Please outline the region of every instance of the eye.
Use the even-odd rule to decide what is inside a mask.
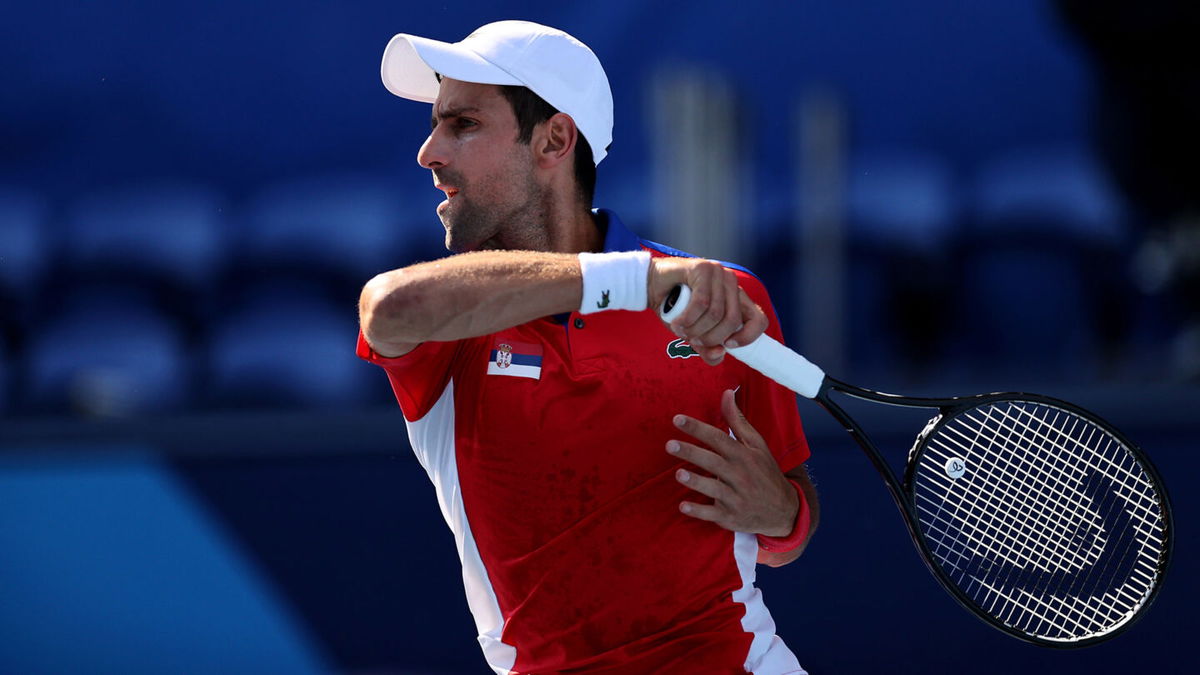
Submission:
[[[474,120],[469,118],[462,117],[458,117],[456,120],[456,127],[463,129],[472,127],[477,126],[478,123]]]

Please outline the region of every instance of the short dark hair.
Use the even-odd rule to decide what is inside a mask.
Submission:
[[[516,85],[500,85],[501,91],[512,107],[519,128],[518,141],[527,144],[531,142],[533,130],[539,124],[549,119],[559,111],[527,87]],[[591,208],[594,197],[596,178],[596,168],[591,147],[584,135],[579,132],[575,149],[574,169],[579,195],[586,208]]]

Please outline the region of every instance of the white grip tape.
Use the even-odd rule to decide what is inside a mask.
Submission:
[[[729,354],[787,388],[809,399],[816,398],[826,374],[817,366],[768,335],[764,334],[750,344],[726,350]]]
[[[785,346],[768,335],[764,334],[750,344],[739,347],[728,349],[728,353],[752,368],[787,388],[809,399],[815,398],[819,393],[825,374],[820,368],[799,354]],[[661,305],[658,310],[660,317],[668,324],[683,313],[690,299],[691,292],[688,286],[680,285],[678,298],[668,313]]]
[[[677,298],[669,311],[665,311],[666,299],[663,304],[659,309],[659,313],[660,317],[664,322],[669,323],[682,314],[686,308],[690,301],[691,292],[689,287],[681,284],[678,288],[678,294]]]

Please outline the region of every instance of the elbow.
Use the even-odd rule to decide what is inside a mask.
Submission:
[[[407,278],[402,269],[377,275],[365,284],[359,297],[359,311],[360,327],[367,342],[373,345],[394,343],[421,342],[424,338],[415,334],[421,311],[420,293]]]

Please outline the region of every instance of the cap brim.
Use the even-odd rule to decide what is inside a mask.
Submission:
[[[440,86],[435,73],[454,79],[472,83],[507,85],[521,85],[520,81],[472,51],[457,44],[443,42],[406,34],[398,34],[391,39],[385,49],[381,66],[381,77],[386,88],[396,96],[422,102],[432,102],[436,100]]]

